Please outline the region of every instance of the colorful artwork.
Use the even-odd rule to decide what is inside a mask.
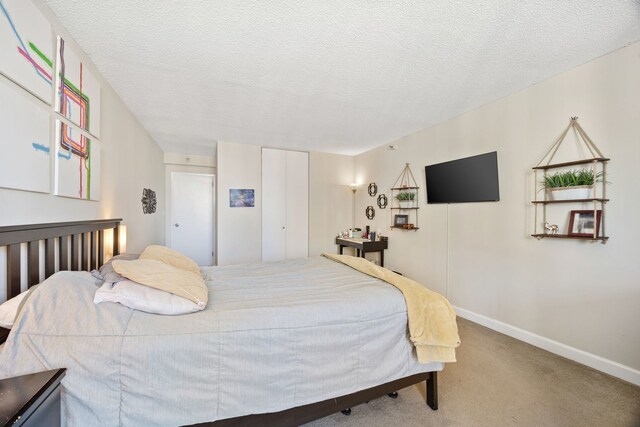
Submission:
[[[0,139],[0,187],[48,193],[50,192],[50,116],[48,111],[38,103],[33,102],[30,95],[10,83],[0,82],[0,128],[2,132]]]
[[[99,142],[91,139],[81,133],[79,129],[69,125],[63,124],[60,120],[56,120],[56,140],[55,177],[54,194],[62,196],[91,200],[100,200],[100,177],[101,147]]]
[[[100,137],[100,85],[91,72],[85,67],[78,54],[69,46],[65,42],[63,38],[58,37],[57,60],[57,88],[55,108],[62,115],[96,137]]]
[[[52,38],[51,27],[48,21],[29,0],[0,0],[0,73],[14,81],[50,105],[52,96]]]
[[[230,207],[254,207],[255,205],[254,189],[229,189]]]

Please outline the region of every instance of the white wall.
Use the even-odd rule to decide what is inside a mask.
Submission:
[[[261,208],[262,192],[261,188],[262,146],[219,142],[217,155],[218,191],[218,265],[261,261]],[[336,252],[335,237],[339,231],[351,227],[352,201],[352,193],[348,186],[353,180],[354,157],[350,156],[311,152],[309,158],[309,256],[315,256],[325,252]],[[255,188],[256,208],[229,208],[229,188]]]
[[[376,181],[379,187],[390,187],[406,162],[410,163],[421,188],[420,231],[392,231],[385,261],[387,265],[448,296],[465,316],[636,383],[640,382],[640,301],[640,223],[637,218],[640,207],[638,170],[640,158],[640,43],[636,43],[476,110],[394,142],[400,147],[397,152],[381,147],[356,157],[356,176],[365,182]],[[608,176],[607,233],[611,238],[607,244],[558,239],[537,240],[529,236],[533,230],[533,183],[531,167],[535,166],[574,115],[604,154],[609,157]],[[424,165],[498,150],[501,202],[442,205],[426,205]],[[376,223],[388,230],[388,208],[385,217],[377,216]],[[363,212],[365,199],[362,193],[358,199],[358,213]],[[561,226],[568,216],[567,212],[554,218]]]
[[[309,164],[309,256],[319,255],[324,252],[335,253],[337,249],[335,242],[335,238],[338,233],[351,227],[352,215],[352,192],[348,185],[353,182],[354,162],[354,157],[326,153],[310,152]]]
[[[97,202],[58,197],[48,194],[41,194],[0,188],[0,225],[13,225],[30,223],[70,221],[121,217],[128,227],[127,252],[140,252],[147,244],[164,243],[164,171],[162,151],[138,122],[119,97],[97,71],[86,55],[82,54],[81,58],[101,84],[101,131],[102,153],[101,176],[101,200]],[[156,214],[143,214],[141,202],[143,188],[150,188],[157,193],[158,205]],[[63,36],[68,44],[81,51],[53,14],[45,7],[40,7],[52,24],[55,34]],[[1,81],[17,91],[24,91],[18,86],[0,75]],[[42,104],[31,97],[32,102]],[[56,114],[51,112],[52,121]]]
[[[217,153],[217,257],[218,265],[225,265],[261,261],[261,238],[262,230],[261,226],[262,194],[261,187],[262,151],[260,146],[225,142],[218,142]],[[255,207],[233,208],[229,206],[229,189],[254,189],[255,201]]]

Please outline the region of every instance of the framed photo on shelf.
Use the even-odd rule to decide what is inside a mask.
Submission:
[[[600,227],[602,211],[597,209],[597,213],[594,219],[594,210],[571,210],[570,217],[568,234],[569,236],[584,237],[593,237],[595,228],[595,236],[598,237],[600,232]]]
[[[395,215],[394,218],[394,227],[398,227],[402,228],[405,224],[408,224],[408,215]]]

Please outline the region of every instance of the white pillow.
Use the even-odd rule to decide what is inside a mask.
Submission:
[[[30,291],[26,291],[0,305],[0,326],[7,329],[11,329],[13,325],[18,312],[18,309],[22,301],[28,293]]]
[[[110,283],[104,283],[96,292],[94,298],[94,303],[97,304],[104,302],[117,302],[130,308],[150,313],[168,315],[178,315],[192,313],[204,309],[195,303],[189,300],[164,291],[153,288],[128,280],[124,280],[114,284]]]

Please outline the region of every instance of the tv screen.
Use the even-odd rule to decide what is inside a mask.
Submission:
[[[425,167],[427,195],[428,204],[443,203],[454,203],[499,201],[498,167],[497,162],[497,151],[465,158],[431,165]]]

